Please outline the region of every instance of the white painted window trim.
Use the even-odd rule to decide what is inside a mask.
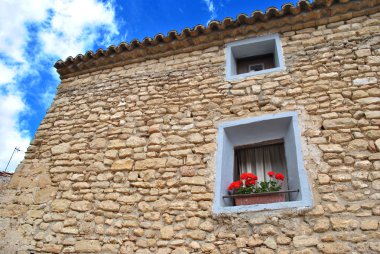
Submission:
[[[226,81],[230,81],[243,79],[247,77],[261,75],[270,73],[275,72],[283,71],[286,69],[284,60],[282,47],[280,38],[278,33],[277,34],[269,35],[251,38],[243,40],[233,42],[226,44],[225,54],[226,58]],[[268,41],[269,40],[275,40],[275,48],[276,50],[275,54],[275,58],[278,62],[278,67],[263,70],[255,72],[251,72],[239,74],[233,74],[233,68],[237,68],[234,63],[235,62],[234,57],[232,52],[232,48],[238,46],[243,45],[252,44],[264,41]]]
[[[304,168],[301,147],[301,143],[300,132],[298,126],[298,118],[296,112],[284,112],[282,113],[272,114],[225,122],[218,125],[217,148],[216,169],[215,190],[215,194],[213,204],[213,212],[215,215],[224,214],[228,214],[248,212],[254,212],[266,210],[291,209],[304,209],[311,208],[313,205],[312,193],[306,172]],[[222,196],[226,195],[226,190],[222,189],[222,176],[223,164],[228,162],[224,161],[223,154],[227,137],[225,130],[226,128],[270,120],[280,119],[283,118],[290,118],[292,130],[294,137],[294,142],[295,146],[297,171],[299,178],[299,187],[301,198],[301,200],[295,201],[280,202],[276,203],[241,206],[225,206],[224,200]],[[230,174],[233,174],[232,169]]]

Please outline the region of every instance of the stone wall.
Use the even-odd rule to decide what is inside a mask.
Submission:
[[[28,253],[32,250],[36,253],[249,253],[375,253],[380,251],[379,230],[380,206],[380,15],[374,14],[312,28],[280,33],[287,71],[248,78],[237,82],[225,82],[225,66],[224,47],[214,47],[104,70],[63,80],[58,89],[56,98],[42,123],[21,165],[17,170],[1,203],[0,246],[1,253]],[[314,208],[306,211],[286,210],[214,216],[211,209],[214,191],[216,136],[218,122],[283,111],[298,111],[302,136],[304,161],[314,196]],[[248,33],[244,38],[256,35]]]
[[[6,189],[8,184],[10,181],[13,174],[12,173],[8,173],[3,171],[4,172],[0,172],[0,192]]]

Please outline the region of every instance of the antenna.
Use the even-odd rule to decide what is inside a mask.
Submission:
[[[22,151],[17,147],[15,147],[9,160],[5,169],[5,172],[7,172],[7,169],[10,163],[15,152],[17,152]]]

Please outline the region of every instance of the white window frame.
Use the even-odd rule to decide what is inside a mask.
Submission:
[[[221,123],[218,128],[216,168],[215,193],[213,204],[213,213],[217,215],[220,214],[225,214],[260,211],[265,210],[292,209],[303,209],[312,207],[313,204],[312,193],[306,171],[305,171],[302,157],[300,132],[298,126],[298,118],[296,112],[285,112],[281,113],[273,114],[225,122]],[[284,144],[288,173],[288,183],[290,189],[298,188],[299,192],[294,194],[294,200],[290,201],[267,204],[262,204],[238,206],[233,206],[232,201],[222,197],[229,194],[227,190],[229,184],[233,181],[234,147],[244,145],[246,145],[284,138]]]
[[[281,71],[285,70],[285,65],[281,43],[280,39],[279,34],[272,34],[274,35],[269,35],[251,38],[243,40],[233,42],[226,44],[225,54],[226,58],[226,80],[236,80],[243,79],[247,77],[265,74]],[[274,51],[268,53],[274,53],[274,57],[275,67],[273,68],[261,70],[262,71],[244,73],[240,74],[236,74],[236,59],[233,52],[236,49],[240,47],[253,46],[263,44],[263,42],[270,42],[275,44]],[[246,57],[257,56],[265,54],[269,52],[263,52],[259,50],[254,52],[251,50],[243,50],[244,56],[236,58],[239,59]],[[262,49],[266,49],[265,47]]]

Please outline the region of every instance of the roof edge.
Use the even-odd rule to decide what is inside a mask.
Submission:
[[[162,34],[157,34],[153,39],[149,37],[144,38],[141,42],[136,39],[128,43],[122,42],[117,46],[112,45],[104,50],[100,48],[96,52],[88,51],[83,55],[79,54],[75,57],[69,57],[64,61],[60,60],[56,62],[54,66],[60,75],[61,80],[67,78],[85,73],[113,67],[123,65],[130,62],[135,62],[139,59],[144,60],[154,58],[151,56],[164,55],[173,54],[173,52],[181,52],[192,51],[202,45],[205,47],[208,45],[222,45],[224,39],[241,34],[253,33],[257,33],[263,30],[268,30],[276,28],[282,32],[316,26],[360,16],[366,15],[378,12],[378,8],[372,8],[380,4],[380,0],[316,0],[312,3],[306,0],[300,0],[296,7],[289,3],[283,5],[281,10],[270,6],[265,13],[259,11],[255,11],[249,16],[242,14],[238,15],[235,20],[229,17],[225,18],[221,22],[214,20],[209,22],[208,26],[198,25],[192,29],[186,28],[179,34],[175,31],[169,31],[166,37]]]

